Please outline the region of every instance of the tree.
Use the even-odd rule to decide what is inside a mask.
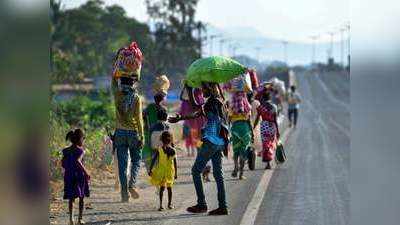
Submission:
[[[195,37],[196,30],[197,31],[205,30],[203,24],[195,21],[195,10],[198,0],[146,0],[147,11],[155,27],[154,36],[157,45],[155,50],[156,54],[156,63],[158,66],[157,72],[177,73],[180,74],[179,81],[190,63],[201,56],[200,53],[201,46],[200,37]]]
[[[154,26],[151,33],[149,25],[138,21],[134,18],[128,17],[124,9],[117,5],[105,6],[102,0],[90,0],[77,8],[63,9],[62,1],[50,0],[50,7],[51,35],[50,50],[51,74],[53,83],[71,83],[78,82],[83,78],[110,74],[115,52],[120,48],[136,40],[144,55],[142,68],[143,78],[141,85],[142,90],[149,90],[153,79],[157,74],[165,73],[173,80],[178,81],[182,79],[189,64],[201,56],[200,51],[201,43],[199,38],[204,28],[202,23],[194,20],[195,10],[198,0],[147,0],[147,10]],[[176,88],[179,82],[173,82],[172,88]]]

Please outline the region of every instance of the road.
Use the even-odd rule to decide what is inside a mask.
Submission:
[[[259,158],[255,171],[245,171],[246,180],[240,181],[230,176],[233,166],[232,160],[224,159],[224,168],[228,203],[230,208],[230,216],[209,217],[205,214],[195,215],[186,213],[185,208],[195,203],[195,193],[190,174],[190,168],[194,158],[181,157],[179,161],[179,178],[174,188],[174,201],[176,209],[171,211],[157,212],[158,203],[154,188],[147,184],[143,169],[140,183],[142,198],[127,204],[119,203],[119,194],[114,190],[112,177],[108,176],[92,185],[92,196],[90,200],[94,209],[85,211],[85,218],[88,224],[128,224],[151,225],[175,225],[179,224],[202,225],[208,224],[221,225],[225,224],[236,225],[252,224],[263,225],[344,225],[349,224],[349,179],[350,145],[349,79],[336,74],[327,74],[319,75],[306,73],[297,75],[297,81],[303,100],[301,107],[298,128],[287,131],[288,137],[285,147],[289,158],[287,162],[269,171],[265,171]],[[216,186],[213,181],[205,184],[205,190],[210,209],[217,207]],[[67,216],[66,210],[62,213],[52,216],[52,224],[66,224]],[[252,218],[244,222],[242,218]]]
[[[345,97],[346,89],[335,93],[334,89],[337,81],[325,76],[307,74],[298,77],[298,85],[303,98],[300,113],[300,120],[297,128],[291,133],[286,146],[290,158],[287,164],[276,170],[271,179],[267,193],[258,213],[255,225],[344,225],[349,224],[350,197],[349,188],[350,144],[350,128],[349,95]],[[341,85],[346,87],[346,83]]]

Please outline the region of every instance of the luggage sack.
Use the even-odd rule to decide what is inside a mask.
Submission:
[[[276,149],[275,154],[275,160],[277,164],[281,164],[285,162],[287,159],[285,151],[283,146],[281,142],[279,140],[279,142]]]
[[[248,154],[247,159],[248,157],[247,163],[248,161],[248,166],[249,170],[255,170],[256,159],[256,155],[255,150],[253,147],[249,147],[248,150]]]

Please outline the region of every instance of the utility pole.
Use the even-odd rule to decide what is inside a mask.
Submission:
[[[346,22],[345,28],[347,29],[348,33],[348,65],[350,69],[350,50],[351,52],[350,45],[350,22],[348,22],[347,24]]]
[[[232,47],[232,57],[235,57],[236,55],[236,50],[241,47],[240,46],[239,44],[233,44]]]
[[[344,32],[346,29],[344,28],[340,28],[341,40],[341,67],[344,68],[344,41],[345,43],[344,36]]]
[[[285,64],[288,65],[288,60],[287,56],[288,58],[287,49],[288,41],[282,41],[283,46],[284,60]]]
[[[210,56],[214,55],[213,54],[213,40],[216,38],[221,37],[218,35],[210,35],[209,38],[209,49],[210,47],[209,52]]]
[[[328,60],[332,58],[333,60],[333,41],[335,33],[333,32],[329,32],[326,34],[330,35],[330,47],[328,51]]]
[[[222,39],[219,41],[220,45],[220,54],[222,57],[223,53],[223,45],[227,40],[226,39]]]
[[[319,37],[319,35],[312,35],[314,36],[310,36],[310,37],[312,41],[312,61],[311,59],[312,64],[315,64],[316,62],[316,41]]]
[[[261,48],[262,47],[256,46],[258,47],[254,47],[254,49],[256,52],[256,58],[259,63],[260,59],[259,61],[259,55]]]

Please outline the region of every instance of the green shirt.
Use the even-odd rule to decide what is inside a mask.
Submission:
[[[129,109],[127,111],[123,110],[122,104],[124,95],[118,88],[117,80],[113,78],[112,83],[112,90],[114,95],[116,111],[116,129],[131,130],[138,132],[138,137],[143,143],[144,139],[143,133],[144,134],[142,111],[142,101],[141,97],[137,94],[135,94],[135,98],[134,105]]]

